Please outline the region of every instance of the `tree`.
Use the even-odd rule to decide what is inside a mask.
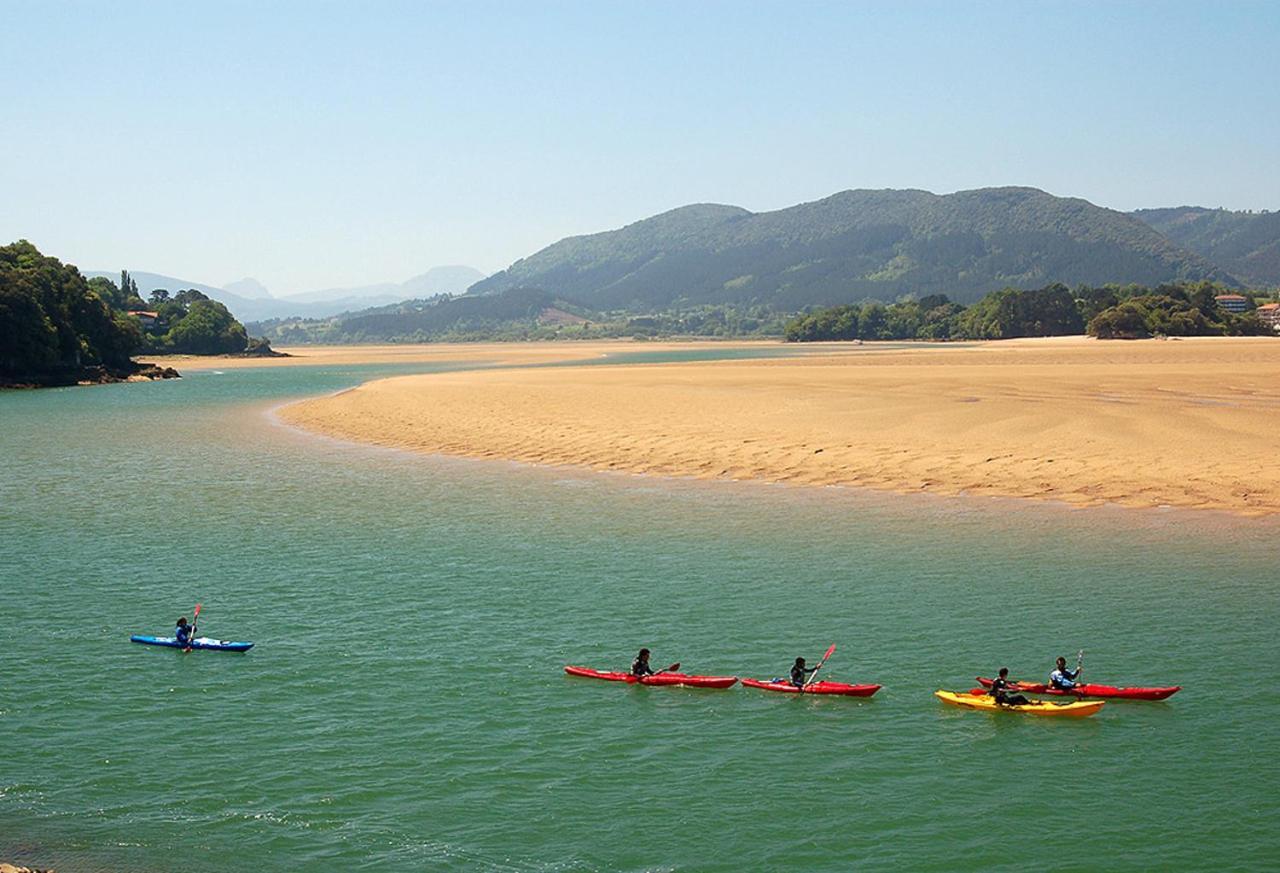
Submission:
[[[14,284],[6,283],[4,274],[0,272],[0,372],[21,373],[37,372],[55,367],[58,361],[57,332],[33,295],[21,292]]]
[[[104,277],[94,277],[87,281],[89,289],[113,309],[124,309],[124,297],[120,290],[111,280]]]
[[[876,302],[870,302],[862,308],[858,330],[858,337],[865,340],[874,340],[883,338],[882,335],[886,329],[887,317],[887,308],[884,304]]]
[[[1150,336],[1141,306],[1131,301],[1127,301],[1105,310],[1094,317],[1087,326],[1087,334],[1101,339],[1133,339],[1146,338]]]
[[[120,366],[128,364],[130,355],[136,348],[135,333],[119,324],[107,302],[93,289],[75,267],[43,255],[29,241],[21,241],[0,248],[0,292],[3,296],[3,310],[0,336],[4,341],[0,366],[12,372],[34,375],[55,370],[73,370],[90,365]]]
[[[174,323],[164,338],[166,349],[179,353],[200,354],[221,354],[242,352],[246,347],[248,339],[243,325],[236,321],[223,304],[203,298],[192,303],[184,316]]]

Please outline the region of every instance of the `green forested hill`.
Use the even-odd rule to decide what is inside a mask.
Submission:
[[[29,241],[23,240],[0,247],[0,384],[51,384],[71,382],[87,377],[90,367],[124,371],[133,367],[130,355],[141,346],[142,336],[137,322],[115,310],[91,287],[76,267],[40,253]]]
[[[1237,212],[1199,207],[1176,207],[1170,208],[1138,210],[1132,214],[1177,244],[1210,260],[1244,283],[1255,287],[1280,287],[1280,212]]]
[[[1009,187],[937,195],[921,190],[853,190],[774,212],[754,213],[735,207],[704,204],[684,207],[612,231],[562,240],[471,287],[469,294],[488,294],[519,287],[536,287],[591,308],[645,311],[696,304],[767,305],[782,311],[875,298],[890,301],[902,295],[943,293],[965,303],[1001,287],[1040,287],[1055,281],[1069,284],[1140,283],[1209,279],[1235,284],[1235,279],[1206,260],[1175,245],[1137,218],[1073,198],[1060,198],[1032,188]]]

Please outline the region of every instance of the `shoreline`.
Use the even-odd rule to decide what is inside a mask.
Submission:
[[[961,347],[932,344],[902,348],[796,347],[801,356],[684,363],[461,371],[375,380],[340,394],[283,405],[274,414],[287,424],[342,439],[420,452],[698,479],[757,480],[811,486],[845,485],[897,492],[1045,499],[1073,506],[1182,507],[1221,510],[1248,517],[1280,513],[1280,482],[1271,435],[1280,419],[1280,344],[1268,338],[1104,343],[1066,337],[1054,340],[1015,340]],[[627,344],[625,351],[653,348],[650,344]]]
[[[285,354],[279,357],[148,355],[137,357],[141,363],[195,370],[314,366],[474,362],[505,366],[592,360],[611,353],[658,352],[707,348],[757,348],[765,346],[784,346],[780,340],[696,340],[680,341],[584,340],[578,341],[447,343],[281,346],[275,350]]]

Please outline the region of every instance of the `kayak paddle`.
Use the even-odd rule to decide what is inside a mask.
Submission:
[[[1084,654],[1084,650],[1082,649],[1078,651],[1077,664],[1077,675],[1076,677],[1078,681],[1079,676],[1082,671],[1082,667]]]
[[[183,650],[187,652],[191,651],[191,647],[190,643],[194,640],[197,629],[198,618],[202,607],[199,603],[195,605],[191,627],[190,635],[188,638],[188,644]]]
[[[826,652],[818,665],[810,675],[808,679],[804,684],[803,688],[808,688],[816,679],[817,674],[825,663],[834,652],[836,648],[836,644],[832,643]]]

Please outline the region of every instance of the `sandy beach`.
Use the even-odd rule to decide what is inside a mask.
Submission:
[[[809,485],[854,485],[902,491],[1046,498],[1081,506],[1102,505],[1202,507],[1260,515],[1280,512],[1280,341],[1267,338],[1110,342],[1065,338],[956,346],[923,344],[903,349],[833,345],[801,358],[484,371],[412,376],[375,381],[335,396],[295,403],[279,411],[286,422],[327,435],[418,451],[675,476],[761,480]],[[520,355],[554,355],[564,347],[520,347]]]
[[[279,346],[276,350],[285,353],[287,357],[255,357],[168,355],[139,356],[139,362],[189,371],[234,368],[461,362],[482,362],[503,365],[512,365],[594,359],[610,353],[663,351],[673,349],[706,348],[761,344],[707,341],[661,342],[642,342],[619,340],[602,342],[519,342]]]

